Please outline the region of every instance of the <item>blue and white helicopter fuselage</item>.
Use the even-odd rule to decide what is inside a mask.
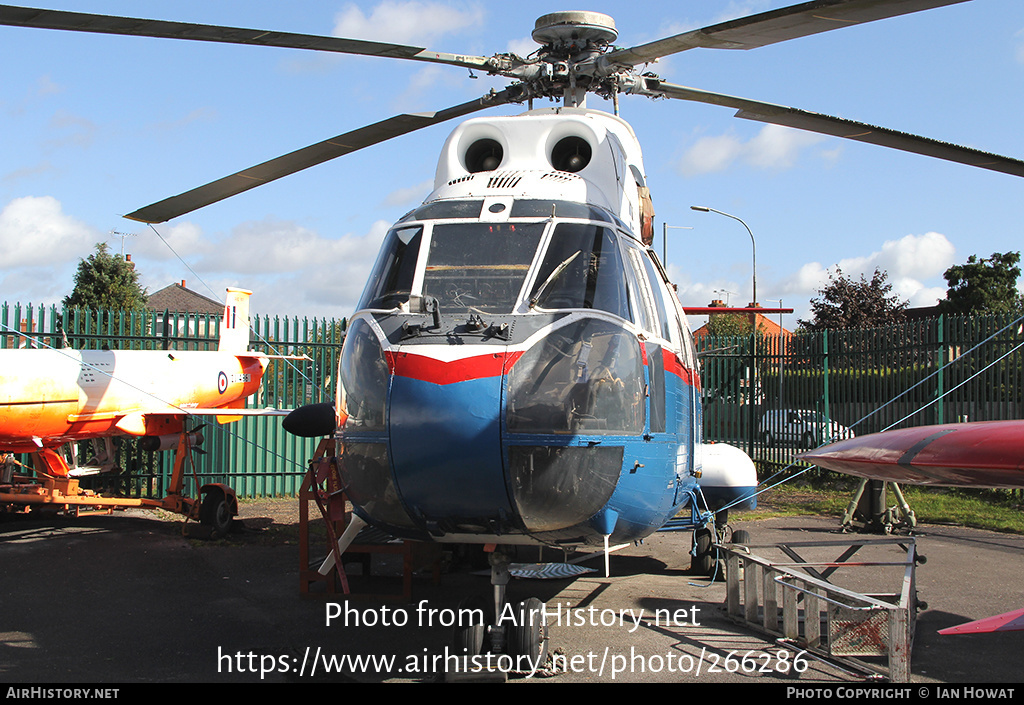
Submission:
[[[697,356],[683,310],[649,242],[653,219],[638,142],[627,122],[605,112],[565,108],[533,111],[514,117],[469,120],[458,127],[445,143],[431,196],[391,228],[349,327],[340,362],[336,407],[342,478],[356,515],[396,536],[455,543],[540,544],[566,547],[643,539],[682,511],[694,527],[705,525],[716,510],[751,493],[756,482],[752,463],[727,464],[702,482],[700,387]]]

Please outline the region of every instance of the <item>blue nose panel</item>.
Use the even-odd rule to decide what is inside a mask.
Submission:
[[[501,376],[496,376],[441,385],[408,377],[393,376],[391,389],[389,426],[391,454],[394,476],[403,500],[415,519],[438,524],[442,530],[454,532],[507,527],[513,514],[509,501],[502,464],[499,419],[500,410]]]

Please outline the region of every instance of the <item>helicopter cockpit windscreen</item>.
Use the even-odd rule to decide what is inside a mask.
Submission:
[[[585,308],[602,310],[630,320],[630,304],[623,261],[614,233],[608,228],[593,224],[568,222],[557,224],[530,296],[533,305],[549,309]]]
[[[465,312],[512,313],[544,230],[544,223],[490,223],[468,222],[438,224],[433,227],[428,250],[422,289],[422,295],[436,298],[441,312]]]
[[[356,310],[367,309],[391,309],[407,301],[410,294],[423,232],[423,226],[396,227],[388,233],[365,289]]]

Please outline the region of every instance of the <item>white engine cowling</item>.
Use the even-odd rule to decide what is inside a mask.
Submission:
[[[755,465],[748,455],[738,448],[724,443],[707,443],[700,447],[702,469],[699,485],[710,510],[715,511],[745,497],[749,498],[730,508],[734,509],[752,509],[756,507],[757,474]]]

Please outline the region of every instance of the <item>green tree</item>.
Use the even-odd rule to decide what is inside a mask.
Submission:
[[[751,331],[752,326],[749,314],[730,313],[710,314],[707,326],[709,334],[713,336],[732,336],[749,335]]]
[[[66,307],[82,307],[96,309],[127,310],[141,310],[145,308],[147,293],[139,284],[139,275],[131,263],[116,255],[110,254],[107,243],[96,243],[94,253],[87,258],[80,260],[74,279],[74,287],[71,293],[62,301]]]
[[[887,282],[887,273],[876,268],[870,281],[862,274],[859,281],[846,277],[838,267],[830,273],[828,283],[817,291],[819,296],[810,301],[814,320],[808,321],[800,320],[799,325],[811,331],[877,327],[902,321],[908,302],[900,299],[897,294],[891,293],[892,285]]]
[[[950,314],[976,314],[1021,312],[1024,308],[1024,301],[1016,286],[1022,271],[1019,266],[1020,252],[994,253],[989,258],[979,259],[972,254],[965,264],[955,265],[946,270],[944,276],[948,285],[947,298],[939,302],[940,312]]]

